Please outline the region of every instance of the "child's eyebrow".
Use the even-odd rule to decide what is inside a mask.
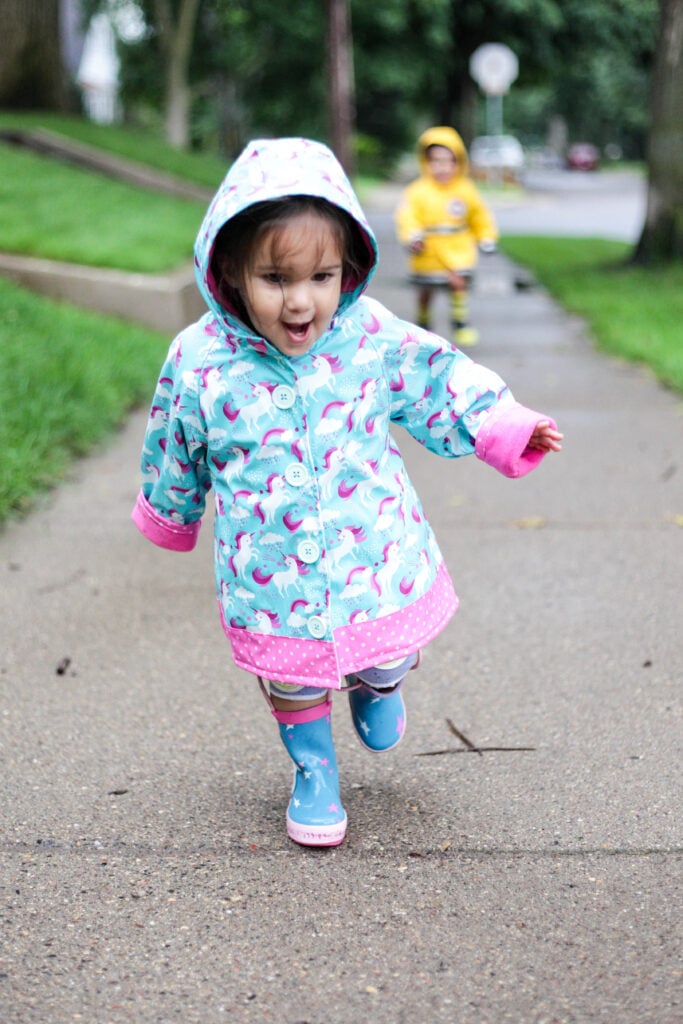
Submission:
[[[277,265],[273,263],[255,264],[254,270],[255,274],[271,273],[288,274],[292,269],[286,265]],[[341,259],[332,263],[321,265],[315,265],[307,272],[311,274],[317,274],[323,272],[333,272],[343,267],[343,262]]]

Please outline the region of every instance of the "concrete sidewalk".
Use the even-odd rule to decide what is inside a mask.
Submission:
[[[501,373],[522,402],[553,414],[566,434],[565,452],[522,481],[507,481],[473,459],[449,462],[427,455],[403,434],[398,437],[463,601],[455,622],[429,648],[407,691],[407,737],[396,751],[375,759],[356,743],[342,697],[335,701],[335,728],[349,830],[344,846],[324,852],[299,848],[287,841],[283,824],[291,772],[253,680],[233,667],[217,619],[212,580],[210,522],[195,553],[174,556],[143,541],[129,522],[145,414],[137,414],[104,451],[77,466],[70,480],[27,519],[0,534],[2,773],[0,864],[4,903],[0,995],[3,1024],[42,1024],[46,1021],[322,1024],[381,1022],[676,1024],[681,1021],[680,928],[680,804],[681,566],[683,495],[681,399],[657,386],[644,371],[595,355],[581,328],[538,290],[514,291],[511,265],[499,255],[482,263],[473,305],[483,341],[472,354]],[[376,213],[383,268],[371,292],[403,316],[413,313],[401,255],[392,242],[389,213]],[[526,748],[468,753],[448,729],[446,717],[480,747]]]

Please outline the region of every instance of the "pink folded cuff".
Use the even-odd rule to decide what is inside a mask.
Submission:
[[[176,551],[189,551],[195,548],[201,524],[201,520],[185,524],[176,522],[158,513],[146,498],[142,492],[140,492],[133,510],[131,518],[141,533],[151,541],[161,547]]]
[[[483,461],[508,477],[520,477],[534,469],[545,456],[546,452],[529,448],[528,443],[537,423],[542,420],[548,420],[554,428],[556,424],[552,418],[527,408],[517,403],[495,406],[478,432],[475,443],[475,454]]]
[[[291,709],[287,711],[273,708],[272,713],[279,723],[284,724],[301,725],[330,715],[332,706],[331,701],[328,700],[319,704],[304,710]]]

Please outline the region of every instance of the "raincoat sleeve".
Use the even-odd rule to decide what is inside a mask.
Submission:
[[[183,364],[183,337],[182,333],[172,345],[158,381],[150,413],[142,451],[141,465],[143,484],[131,517],[142,534],[159,546],[173,550],[188,551],[196,545],[207,494],[211,486],[210,477],[206,462],[206,430],[199,404],[199,384],[197,371],[186,369]]]
[[[478,243],[485,241],[496,242],[500,235],[493,215],[474,184],[470,184],[471,192],[468,199],[469,211],[468,219],[470,228]]]
[[[475,362],[444,339],[399,319],[381,307],[375,314],[382,322],[381,338],[387,344],[384,353],[384,367],[392,397],[391,419],[405,428],[419,443],[439,455],[452,458],[473,454],[506,476],[515,477],[525,475],[542,460],[544,453],[527,446],[537,422],[546,418],[554,425],[553,419],[518,404],[504,381],[494,372]]]
[[[404,191],[395,213],[395,224],[397,236],[402,245],[408,245],[413,241],[422,237],[424,230],[424,217],[421,212],[416,187],[408,186]]]

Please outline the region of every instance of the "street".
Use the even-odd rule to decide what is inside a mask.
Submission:
[[[634,243],[638,238],[643,225],[646,197],[646,179],[631,171],[602,170],[597,172],[528,169],[521,180],[525,191],[516,197],[497,199],[492,203],[501,232],[507,234],[578,236],[612,239]]]

